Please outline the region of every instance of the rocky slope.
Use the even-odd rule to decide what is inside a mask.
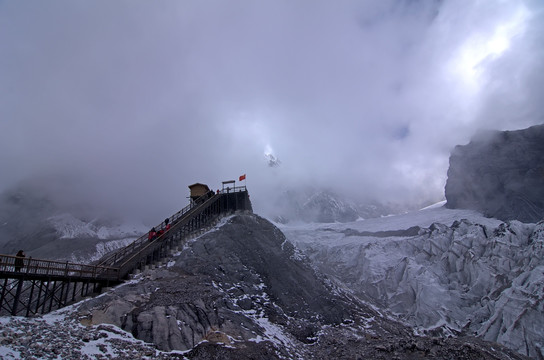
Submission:
[[[468,145],[456,147],[451,155],[445,194],[448,208],[461,208],[478,210],[487,216],[505,220],[518,220],[524,222],[534,223],[544,219],[544,125],[539,125],[524,130],[482,133],[474,138]]]
[[[315,266],[353,291],[359,297],[378,304],[380,308],[387,309],[418,329],[421,333],[447,335],[475,335],[483,339],[499,342],[521,353],[538,359],[544,357],[544,348],[541,340],[544,335],[544,223],[524,224],[516,221],[503,223],[467,213],[459,214],[447,209],[435,209],[410,216],[387,218],[388,228],[370,221],[322,226],[313,229],[282,227],[289,239],[310,256]],[[441,217],[446,220],[449,213],[450,219],[441,223],[424,223]]]

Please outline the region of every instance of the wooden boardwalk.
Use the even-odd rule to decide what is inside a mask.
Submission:
[[[253,211],[246,187],[238,187],[216,194],[204,195],[169,218],[171,228],[161,236],[149,241],[147,233],[127,246],[107,255],[94,264],[79,264],[67,262],[27,258],[17,260],[16,256],[0,255],[0,315],[20,315],[27,316],[46,313],[77,301],[94,293],[99,293],[102,288],[118,284],[127,278],[131,273],[168,256],[170,250],[182,244],[187,238],[212,226],[223,215],[240,210]],[[163,223],[154,227],[158,230],[164,227]]]

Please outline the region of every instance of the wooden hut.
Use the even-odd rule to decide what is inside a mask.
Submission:
[[[200,183],[196,183],[188,186],[190,190],[190,198],[194,201],[195,201],[202,196],[210,193],[210,188],[205,184]]]

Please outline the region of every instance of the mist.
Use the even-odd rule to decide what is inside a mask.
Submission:
[[[235,179],[244,174],[255,212],[265,213],[279,191],[300,186],[324,187],[362,199],[419,203],[443,199],[449,155],[455,145],[466,144],[479,129],[516,130],[544,122],[544,4],[540,1],[390,1],[164,1],[150,2],[136,1],[94,2],[50,1],[0,2],[0,192],[33,178],[66,201],[159,221],[187,204],[188,185],[199,181],[220,189],[221,181]],[[279,161],[270,167],[270,156]]]

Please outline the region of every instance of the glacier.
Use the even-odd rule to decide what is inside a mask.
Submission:
[[[522,354],[535,358],[544,358],[544,249],[544,220],[534,225],[514,221],[505,222],[485,217],[474,210],[447,209],[439,204],[423,210],[402,215],[363,220],[347,223],[315,224],[276,224],[291,242],[310,258],[314,266],[360,298],[387,310],[415,329],[416,333],[432,335],[475,335],[483,339],[498,342]]]

